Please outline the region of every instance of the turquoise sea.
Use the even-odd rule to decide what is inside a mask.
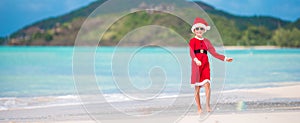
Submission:
[[[72,63],[73,65],[73,47],[0,47],[0,110],[5,110],[15,108],[20,108],[28,106],[32,106],[55,105],[67,103],[75,103],[78,101],[76,97],[76,90],[74,81]],[[287,84],[294,84],[300,83],[300,49],[290,49],[274,49],[260,50],[256,49],[234,50],[225,50],[226,56],[233,57],[235,62],[225,64],[226,68],[225,72],[226,76],[223,90],[258,88],[277,86],[281,86]],[[130,59],[132,64],[137,64],[133,66],[129,66],[129,71],[128,75],[139,76],[139,78],[131,78],[135,81],[141,80],[149,75],[156,77],[162,75],[168,76],[170,81],[167,81],[171,86],[167,88],[166,95],[176,89],[180,83],[176,80],[179,75],[178,72],[179,68],[173,66],[178,66],[177,62],[170,60],[173,56],[158,48],[152,47],[142,51],[134,57],[136,59]],[[103,47],[95,50],[95,61],[94,63],[95,69],[94,73],[98,81],[102,81],[104,85],[98,84],[104,93],[108,95],[118,94],[119,90],[109,83],[113,79],[110,79],[111,75],[111,70],[123,69],[125,67],[119,66],[118,62],[122,61],[122,57],[118,57],[112,60],[118,60],[115,67],[111,67],[112,61],[111,54],[117,52],[119,56],[122,56],[122,51],[127,51],[134,50],[129,47],[125,48],[121,48],[117,51],[114,47]],[[186,59],[185,63],[189,67],[190,61],[187,48],[172,48],[172,51],[177,51],[182,54],[183,59]],[[141,83],[132,83],[135,87],[146,88],[151,84],[151,82],[145,82]],[[139,72],[149,70],[151,66],[154,66],[154,72]],[[82,52],[90,47],[82,47]],[[164,67],[165,71],[160,71],[159,67]],[[187,85],[189,84],[189,80],[183,80]],[[163,66],[159,63],[168,63]],[[114,99],[119,99],[114,96]]]

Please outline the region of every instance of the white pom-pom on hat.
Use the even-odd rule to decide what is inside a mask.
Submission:
[[[199,17],[196,17],[194,21],[194,23],[191,29],[192,32],[194,33],[195,28],[200,27],[204,28],[206,30],[204,31],[210,30],[210,27],[206,21],[206,20],[203,19]]]

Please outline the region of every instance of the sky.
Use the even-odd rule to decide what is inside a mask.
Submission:
[[[219,10],[222,10],[235,15],[244,15],[248,16],[259,15],[263,15],[276,17],[284,20],[291,21],[295,21],[300,18],[300,0],[198,0],[206,3],[213,6],[214,7]]]
[[[0,37],[8,36],[10,34],[22,28],[23,27],[38,21],[51,17],[59,16],[77,9],[87,5],[96,0],[0,0]],[[293,21],[297,20],[300,16],[300,0],[199,0],[213,6],[217,9],[225,11],[232,14],[244,16],[243,15],[249,16],[258,15],[262,15],[273,16],[284,20]]]
[[[22,28],[23,27],[38,21],[51,17],[62,15],[71,11],[87,5],[96,0],[0,0],[0,37],[3,37],[8,35]]]

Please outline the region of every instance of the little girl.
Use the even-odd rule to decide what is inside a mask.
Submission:
[[[232,62],[234,58],[228,58],[223,55],[219,54],[216,52],[214,47],[209,40],[203,37],[203,35],[206,31],[210,30],[210,26],[208,24],[204,19],[198,17],[194,19],[194,23],[191,29],[195,36],[194,38],[190,39],[189,46],[190,44],[190,55],[192,59],[192,68],[191,83],[195,88],[195,99],[198,109],[198,111],[199,115],[202,111],[202,110],[200,102],[200,94],[199,96],[200,89],[203,85],[205,87],[206,99],[206,106],[207,112],[211,112],[210,103],[210,69],[209,62],[207,54],[207,51],[214,57],[223,61]]]

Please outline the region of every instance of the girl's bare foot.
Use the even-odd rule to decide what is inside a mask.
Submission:
[[[198,109],[198,114],[200,115],[202,113],[202,109]]]
[[[211,110],[210,106],[208,106],[206,107],[207,111],[207,112],[211,112]]]

